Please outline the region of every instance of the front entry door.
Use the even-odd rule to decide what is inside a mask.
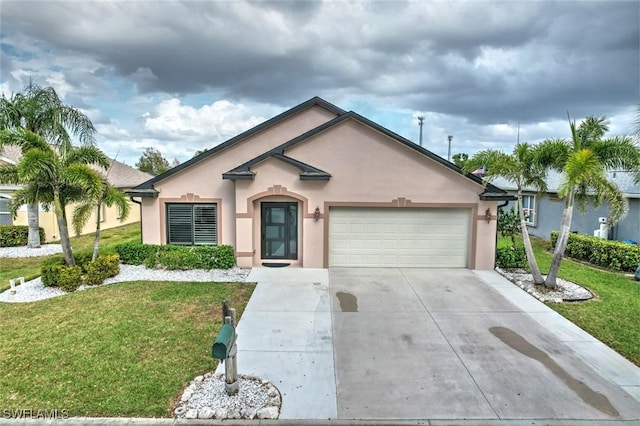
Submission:
[[[273,202],[263,202],[261,205],[261,255],[262,259],[298,259],[297,222],[297,203]]]

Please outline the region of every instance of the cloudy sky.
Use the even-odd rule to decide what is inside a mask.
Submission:
[[[418,115],[424,115],[423,144],[434,153],[447,157],[447,135],[454,135],[452,151],[472,153],[485,148],[511,150],[518,137],[518,122],[521,141],[538,142],[548,137],[568,137],[567,112],[579,119],[587,115],[607,115],[613,134],[631,133],[638,106],[640,89],[640,2],[636,1],[324,1],[285,1],[265,2],[227,1],[14,1],[0,0],[1,75],[0,90],[7,96],[22,89],[30,79],[42,86],[53,86],[65,101],[87,113],[98,129],[97,142],[107,154],[133,166],[146,146],[158,148],[168,160],[186,161],[199,149],[209,148],[317,94],[344,109],[353,110],[418,143]]]

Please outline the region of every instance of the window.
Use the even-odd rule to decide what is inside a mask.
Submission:
[[[217,245],[217,208],[216,204],[194,204],[178,203],[176,204],[167,204],[167,241],[169,244],[190,245]]]
[[[534,226],[536,225],[536,204],[535,195],[522,195],[522,203],[523,209],[525,216],[525,221],[527,225]]]
[[[12,220],[12,216],[9,209],[10,199],[2,197],[0,197],[0,225],[11,225],[13,224]]]

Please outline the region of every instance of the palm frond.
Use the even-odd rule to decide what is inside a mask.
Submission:
[[[85,191],[86,197],[92,199],[99,199],[102,195],[103,188],[100,174],[86,165],[76,163],[68,166],[61,172],[62,180],[67,184],[81,186]]]
[[[622,136],[617,136],[593,142],[589,148],[598,156],[599,160],[607,170],[611,170],[634,171],[640,169],[640,148],[630,137]]]
[[[99,166],[106,170],[110,165],[108,157],[98,148],[92,145],[84,145],[86,146],[75,147],[67,153],[64,162],[67,164],[77,163],[84,164],[91,164]]]
[[[73,212],[72,217],[72,225],[75,232],[79,234],[88,221],[90,217],[92,212],[96,211],[96,204],[90,202],[86,202],[76,206]]]
[[[8,165],[0,165],[0,183],[16,185],[20,183],[19,175],[18,170],[16,166],[7,164]]]
[[[531,154],[531,161],[536,164],[546,169],[548,168],[561,171],[569,156],[572,151],[572,147],[571,143],[564,139],[557,139],[547,139],[534,147]]]
[[[125,220],[129,216],[131,208],[128,198],[123,192],[116,188],[110,185],[109,184],[105,194],[103,204],[109,207],[115,206],[118,212],[118,216],[121,222]]]

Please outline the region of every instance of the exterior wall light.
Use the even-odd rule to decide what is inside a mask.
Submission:
[[[485,211],[485,216],[488,224],[489,223],[490,223],[492,217],[490,208],[487,208],[486,213]]]
[[[320,216],[320,210],[317,206],[314,212],[314,222],[317,222],[319,220]]]

